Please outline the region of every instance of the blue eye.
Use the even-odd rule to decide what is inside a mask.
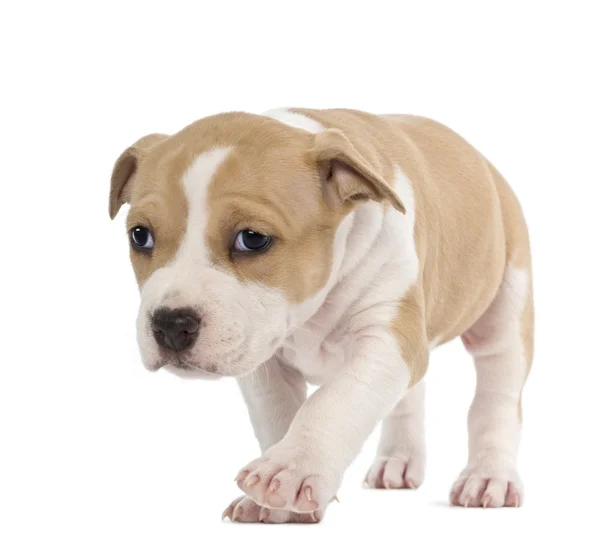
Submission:
[[[154,245],[154,241],[152,235],[148,228],[137,226],[130,230],[130,236],[133,247],[138,250],[148,250],[152,249]]]
[[[234,245],[234,249],[241,252],[253,252],[265,250],[270,244],[272,239],[270,237],[251,230],[243,230],[237,234]]]

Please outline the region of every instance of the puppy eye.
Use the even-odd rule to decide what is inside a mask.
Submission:
[[[234,245],[234,250],[242,252],[253,252],[265,250],[271,244],[271,237],[251,230],[244,230],[237,233]]]
[[[134,248],[140,250],[148,250],[152,249],[154,245],[154,241],[152,235],[148,229],[140,226],[135,226],[130,232],[131,241]]]

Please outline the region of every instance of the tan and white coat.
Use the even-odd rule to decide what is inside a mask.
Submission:
[[[150,135],[137,142],[117,159],[111,183],[110,213],[113,218],[123,202],[131,203],[127,228],[142,225],[152,230],[156,245],[149,255],[132,250],[132,259],[142,298],[138,320],[138,337],[144,364],[154,370],[163,366],[184,376],[237,376],[263,455],[240,471],[236,480],[246,495],[234,501],[224,514],[237,521],[320,521],[327,504],[335,496],[343,474],[376,424],[384,418],[379,454],[366,480],[371,487],[419,487],[424,475],[423,379],[431,349],[460,335],[475,359],[478,388],[469,415],[469,460],[451,492],[451,502],[466,506],[518,506],[523,498],[523,488],[515,467],[520,425],[520,397],[533,354],[533,309],[530,254],[526,225],[517,200],[504,179],[480,153],[448,128],[425,118],[398,115],[378,116],[350,110],[292,110],[275,110],[262,116],[234,112],[202,119],[173,136]],[[203,318],[196,344],[179,354],[164,352],[153,339],[150,322],[156,308],[193,306]],[[244,228],[273,236],[273,246],[259,255],[237,255],[231,251],[231,240]],[[321,385],[307,400],[306,380]]]

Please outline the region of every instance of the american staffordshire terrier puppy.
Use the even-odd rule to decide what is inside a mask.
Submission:
[[[459,336],[474,359],[478,386],[468,417],[469,457],[450,493],[450,503],[466,507],[517,507],[523,502],[523,488],[516,466],[521,420],[521,395],[533,355],[533,306],[530,253],[527,229],[518,201],[503,177],[480,153],[449,128],[428,119],[405,115],[376,115],[350,110],[286,109],[259,115],[227,113],[199,120],[173,135],[146,135],[122,153],[115,164],[110,189],[110,218],[114,218],[123,203],[131,203],[127,221],[133,267],[142,296],[136,331],[143,361],[149,370],[164,368],[182,376],[237,377],[263,455],[240,470],[236,479],[243,493],[223,513],[239,522],[315,522],[321,520],[328,503],[334,499],[344,472],[374,428],[383,419],[379,451],[365,482],[375,488],[417,488],[424,479],[424,377],[431,349]],[[307,399],[306,381],[321,386]]]

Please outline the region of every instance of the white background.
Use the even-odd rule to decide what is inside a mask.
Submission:
[[[355,539],[393,543],[529,543],[550,538],[588,544],[598,538],[599,476],[599,297],[600,110],[598,15],[593,12],[594,2],[442,2],[366,2],[357,10],[351,2],[214,2],[72,2],[4,2],[0,15],[1,200],[0,543],[41,544],[337,543]],[[449,488],[466,461],[466,414],[474,386],[473,366],[459,341],[435,351],[428,376],[428,472],[424,486],[417,491],[364,491],[360,485],[376,448],[374,434],[346,475],[339,498],[318,526],[240,525],[220,522],[220,513],[238,493],[232,478],[258,451],[235,381],[185,382],[163,372],[149,374],[142,368],[133,333],[139,295],[129,263],[123,211],[112,224],[106,211],[112,161],[134,140],[149,132],[173,132],[199,117],[231,109],[260,113],[277,106],[348,107],[383,113],[400,112],[432,116],[456,129],[492,160],[517,191],[529,222],[534,254],[538,349],[524,399],[524,426],[520,465],[527,497],[523,509],[469,510],[446,507]]]

